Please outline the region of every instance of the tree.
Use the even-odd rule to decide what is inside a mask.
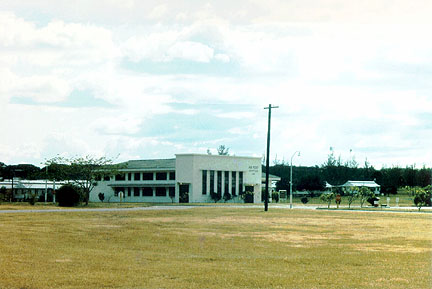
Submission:
[[[229,148],[227,147],[224,146],[226,145],[220,145],[217,149],[218,155],[229,155]]]
[[[407,190],[414,196],[413,201],[414,203],[417,207],[419,211],[420,211],[422,207],[427,206],[431,206],[431,197],[432,199],[431,190],[431,186],[428,186],[424,188],[418,187],[406,187]]]
[[[301,177],[298,185],[297,186],[297,190],[304,191],[302,190],[313,191],[321,191],[325,189],[325,183],[318,174],[313,174],[315,175],[309,175],[303,176]]]
[[[91,156],[87,156],[83,157],[71,157],[73,158],[56,157],[47,161],[46,163],[49,167],[50,179],[66,180],[82,189],[83,199],[86,205],[88,205],[90,193],[97,184],[97,180],[101,179],[106,175],[115,175],[122,166],[120,165],[114,165],[112,160],[105,157],[96,158]]]
[[[360,200],[361,208],[362,208],[365,202],[370,198],[374,198],[375,196],[375,195],[369,188],[365,187],[362,187],[359,189],[358,196]]]
[[[344,187],[344,194],[346,195],[346,199],[348,203],[349,207],[349,209],[351,205],[356,198],[358,198],[358,195],[359,191],[358,187],[352,187],[348,190],[347,191]]]
[[[325,193],[320,196],[320,198],[323,202],[327,202],[328,206],[329,209],[330,207],[331,202],[334,198],[335,196],[336,195],[332,192],[328,193]]]

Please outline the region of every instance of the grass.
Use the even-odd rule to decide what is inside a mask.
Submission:
[[[349,212],[273,209],[265,213],[261,209],[251,208],[238,209],[209,207],[179,210],[121,212],[100,212],[0,214],[0,288],[430,288],[432,284],[431,268],[432,256],[432,219],[430,214],[410,213]]]

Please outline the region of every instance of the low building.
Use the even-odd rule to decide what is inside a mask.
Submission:
[[[123,167],[116,176],[108,176],[99,180],[97,185],[90,194],[90,202],[100,202],[99,195],[103,193],[105,202],[178,202],[183,203],[212,202],[211,193],[217,193],[223,197],[225,193],[229,193],[234,201],[241,201],[239,195],[245,191],[253,193],[253,202],[257,203],[261,202],[261,183],[262,179],[261,158],[257,157],[249,157],[194,154],[176,154],[175,158],[169,159],[139,160],[133,160],[123,163]]]
[[[0,188],[3,187],[7,190],[5,191],[12,193],[13,189],[12,200],[15,201],[23,201],[28,199],[31,195],[35,195],[38,197],[42,197],[42,195],[45,200],[45,193],[48,200],[53,200],[53,193],[62,186],[65,182],[58,182],[46,180],[26,180],[18,178],[14,178],[13,181],[10,179],[6,179],[0,182]]]
[[[380,185],[378,184],[374,181],[350,181],[350,180],[348,181],[339,187],[350,189],[348,188],[357,187],[366,187],[368,188],[377,195],[381,194],[380,193]]]

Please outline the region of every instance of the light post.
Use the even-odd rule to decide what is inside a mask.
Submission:
[[[299,157],[300,155],[300,151],[296,151],[292,156],[291,158],[290,165],[290,208],[291,210],[293,206],[292,203],[292,185],[293,187],[292,178],[292,164],[293,158],[297,153]]]

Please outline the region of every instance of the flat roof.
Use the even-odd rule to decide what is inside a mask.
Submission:
[[[175,168],[175,158],[171,158],[173,159],[160,159],[138,160],[130,160],[126,162],[120,163],[120,165],[125,165],[125,168],[120,169],[122,170],[127,169],[170,169],[174,170]]]
[[[177,156],[199,156],[214,157],[218,157],[235,158],[240,158],[257,159],[261,159],[261,157],[244,156],[228,155],[222,155],[210,154],[212,155],[207,154],[189,153],[182,153],[178,154],[174,154]]]

